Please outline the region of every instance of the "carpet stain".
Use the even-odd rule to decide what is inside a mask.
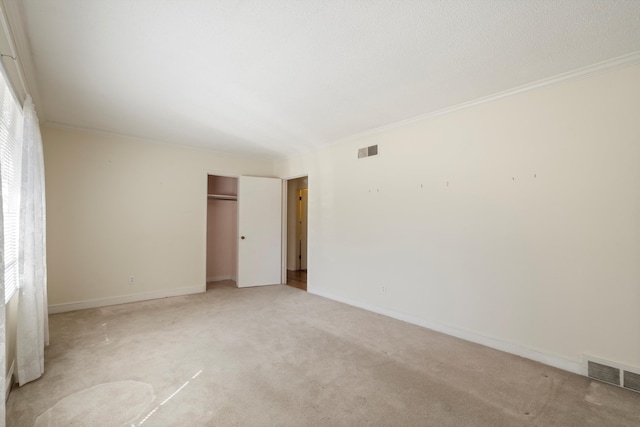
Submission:
[[[134,381],[119,381],[97,385],[73,394],[59,401],[36,418],[34,427],[53,427],[94,426],[115,427],[130,423],[141,415],[142,411],[155,399],[154,388],[150,384]]]
[[[602,404],[600,401],[599,392],[601,385],[595,382],[592,382],[589,387],[589,389],[588,393],[585,397],[585,401],[595,405],[601,406]]]

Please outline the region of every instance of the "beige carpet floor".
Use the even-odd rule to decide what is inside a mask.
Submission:
[[[54,315],[50,317],[51,344],[46,351],[46,373],[41,379],[12,391],[7,404],[8,426],[366,426],[640,426],[640,394],[592,381],[553,368],[283,286],[238,289],[225,282],[200,295],[185,296]]]

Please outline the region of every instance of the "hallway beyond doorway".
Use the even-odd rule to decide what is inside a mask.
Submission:
[[[287,285],[302,290],[307,291],[307,270],[287,270]]]

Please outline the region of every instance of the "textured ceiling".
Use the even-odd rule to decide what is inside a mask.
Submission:
[[[20,7],[25,34],[30,48],[42,122],[96,129],[175,143],[259,155],[288,155],[367,131],[640,50],[640,0],[306,0],[134,0],[23,0]]]

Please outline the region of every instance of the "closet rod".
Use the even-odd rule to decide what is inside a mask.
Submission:
[[[208,199],[213,200],[218,200],[233,201],[237,201],[237,196],[225,195],[210,195],[212,194],[208,195]]]

